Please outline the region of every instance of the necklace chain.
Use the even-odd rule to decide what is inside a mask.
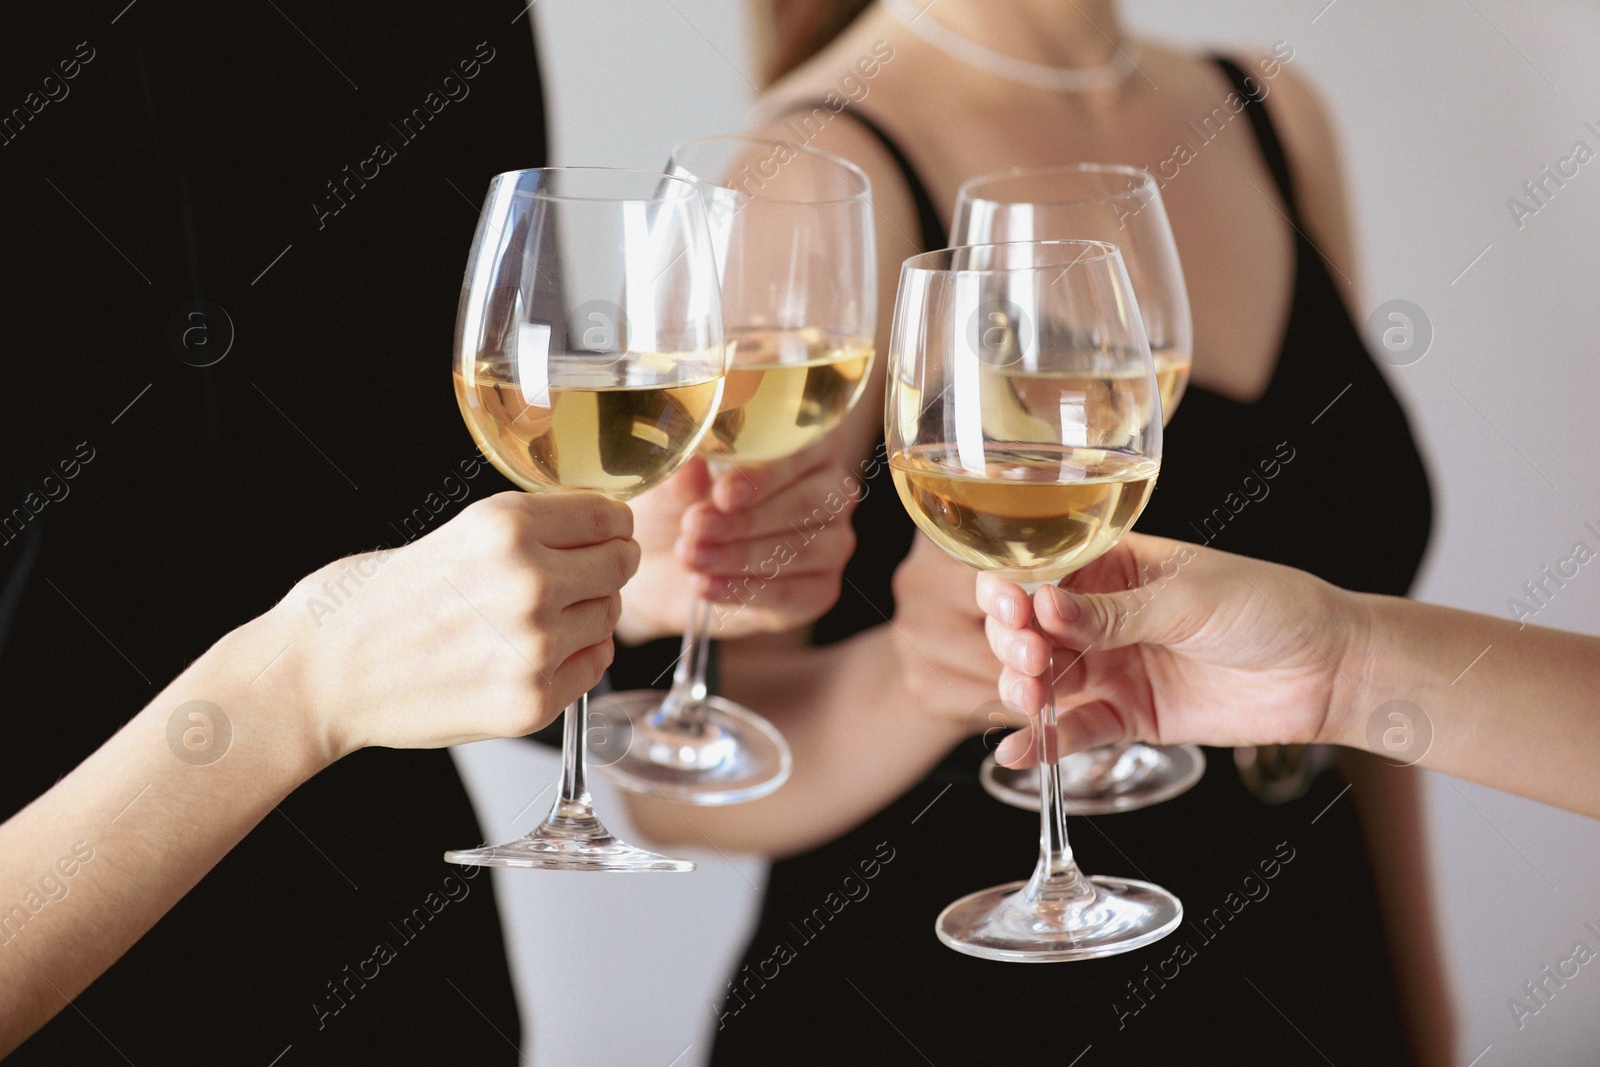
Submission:
[[[970,40],[934,19],[922,17],[928,12],[913,0],[880,0],[886,11],[929,44],[970,65],[1002,78],[1041,89],[1060,92],[1084,92],[1120,86],[1135,69],[1136,43],[1128,40],[1117,46],[1115,57],[1105,65],[1089,67],[1062,67],[1036,63],[1006,55]]]

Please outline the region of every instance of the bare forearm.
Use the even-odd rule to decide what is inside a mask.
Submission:
[[[320,769],[321,763],[275,705],[284,697],[265,676],[253,687],[250,680],[279,651],[266,618],[227,637],[192,666],[77,769],[0,828],[0,1057],[12,1050],[122,955],[291,789]]]
[[[650,837],[665,844],[712,844],[725,849],[779,855],[802,851],[837,836],[884,807],[927,773],[961,738],[957,732],[924,714],[898,680],[893,637],[884,626],[827,649],[798,649],[735,653],[723,659],[723,692],[771,719],[785,735],[793,751],[793,774],[775,794],[751,803],[719,808],[687,808],[656,799],[632,798],[634,819]]]
[[[1412,763],[1420,752],[1422,766],[1600,818],[1600,777],[1593,773],[1600,760],[1600,639],[1394,598],[1361,597],[1361,605],[1371,620],[1370,638],[1341,675],[1351,681],[1340,700],[1341,742]],[[1412,728],[1432,735],[1411,751],[1394,750]],[[1415,726],[1390,716],[1394,713],[1416,720]],[[1384,730],[1399,729],[1385,742]]]

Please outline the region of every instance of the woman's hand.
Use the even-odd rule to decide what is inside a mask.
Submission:
[[[1025,718],[1002,707],[995,694],[1001,679],[1001,664],[990,650],[985,633],[986,616],[973,603],[974,569],[952,558],[919,532],[909,554],[894,574],[895,615],[890,627],[900,667],[894,686],[904,690],[921,713],[942,720],[951,732],[951,744],[975,733],[1022,724]]]
[[[712,634],[720,639],[785,631],[811,623],[831,608],[838,598],[843,570],[856,545],[850,518],[865,489],[862,481],[836,459],[827,440],[795,456],[752,469],[730,468],[712,472],[703,460],[694,459],[666,483],[634,502],[643,556],[638,578],[627,587],[618,637],[631,644],[682,632],[694,596],[702,596],[712,604]]]
[[[291,686],[290,704],[303,710],[305,738],[329,761],[362,747],[440,747],[493,737],[525,735],[546,725],[569,703],[596,684],[613,656],[611,632],[620,614],[620,588],[636,571],[640,556],[629,507],[590,493],[543,495],[507,491],[473,504],[440,529],[406,547],[342,559],[306,577],[273,611],[280,622],[289,619],[286,675],[274,680],[272,667],[265,680]]]
[[[1365,634],[1358,598],[1301,571],[1169,540],[1131,534],[1108,553],[1054,587],[1040,588],[1031,602],[1019,587],[985,574],[978,583],[978,600],[987,612],[988,643],[1005,665],[1000,691],[1006,700],[1033,714],[1053,695],[1044,678],[1053,652],[1059,737],[1064,753],[1125,740],[1218,745],[1308,743],[1335,739],[1330,715],[1337,687],[1353,688],[1357,680],[1340,674],[1355,634]],[[996,758],[1010,766],[1030,766],[1037,758],[1030,728],[1003,741]]]

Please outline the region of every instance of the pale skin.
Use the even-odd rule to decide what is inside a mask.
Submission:
[[[1222,745],[1283,743],[1340,745],[1432,769],[1600,819],[1600,639],[1397,598],[1347,592],[1297,570],[1195,546],[1135,534],[1057,588],[1041,588],[1031,600],[1021,588],[988,575],[979,578],[976,596],[986,610],[990,647],[1004,665],[1001,694],[1020,708],[1036,709],[1053,696],[1064,751],[1125,740]],[[1012,767],[1034,763],[1032,727],[1002,741],[996,757]],[[1416,706],[1402,713],[1427,725],[1408,731],[1383,710],[1395,700]],[[1052,692],[1045,665],[1053,653],[1058,671]]]
[[[506,493],[475,503],[442,528],[403,548],[341,560],[308,576],[274,609],[223,637],[75,770],[0,827],[0,1012],[0,1058],[5,1056],[80,993],[150,928],[289,793],[335,761],[363,747],[434,748],[536,731],[597,682],[612,658],[611,632],[621,611],[619,590],[639,565],[629,508],[590,494],[552,496]],[[203,700],[226,716],[232,739],[213,760],[202,733],[182,742],[183,730],[219,730],[216,712],[194,720],[182,706]],[[340,580],[354,593],[331,615],[313,618],[306,603]],[[175,715],[181,720],[177,748],[168,727]]]
[[[625,589],[616,639],[630,645],[681,632],[694,595],[712,602],[712,636],[725,639],[791,631],[820,617],[838,599],[843,568],[856,546],[850,518],[858,498],[843,491],[851,475],[829,440],[790,458],[754,468],[711,471],[703,459],[692,460],[666,483],[634,501],[638,537],[644,550],[640,571]],[[814,510],[835,493],[838,513],[828,512],[825,525],[814,518]],[[798,541],[797,528],[816,532],[801,551],[787,551]]]
[[[824,51],[768,90],[758,102],[759,135],[795,139],[784,110],[842,92],[894,136],[911,157],[946,219],[961,181],[1015,165],[1087,161],[1133,164],[1157,171],[1182,261],[1205,266],[1186,275],[1194,321],[1194,382],[1242,402],[1258,399],[1270,380],[1287,316],[1293,281],[1294,234],[1247,122],[1236,120],[1174,170],[1174,146],[1196,139],[1187,125],[1222,105],[1231,88],[1207,58],[1141,41],[1137,72],[1116,92],[1057,94],[1003,80],[951,60],[879,8],[871,8]],[[981,613],[944,595],[950,582],[969,595],[973,577],[946,570],[936,550],[919,543],[896,588],[931,598],[910,603],[898,593],[894,621],[827,650],[803,649],[803,634],[724,645],[722,692],[772,718],[794,747],[794,773],[784,790],[755,803],[720,809],[675,810],[656,800],[634,800],[636,820],[661,842],[705,842],[781,855],[805,849],[858,824],[917,781],[963,738],[994,724],[972,710],[992,701],[1000,670],[992,655],[955,651],[980,646]],[[1352,782],[1400,973],[1403,1004],[1421,1063],[1449,1063],[1452,1025],[1437,952],[1420,841],[1420,815],[1416,779],[1352,752],[1340,765]],[[1267,103],[1289,156],[1305,225],[1357,322],[1363,318],[1356,257],[1333,122],[1295,66],[1264,54],[1234,56],[1268,91]],[[941,0],[925,16],[1008,56],[1050,65],[1104,65],[1124,32],[1112,0]],[[885,352],[900,262],[920,249],[914,204],[889,156],[858,124],[839,116],[808,137],[810,146],[843,156],[866,170],[874,190],[880,260],[878,352]],[[838,455],[865,456],[880,426],[883,392],[881,359],[872,383],[834,447]],[[917,650],[937,644],[950,654],[925,659]],[[873,56],[881,58],[869,79],[858,64]]]

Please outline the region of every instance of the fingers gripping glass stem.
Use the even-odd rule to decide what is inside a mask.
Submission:
[[[470,254],[459,303],[452,372],[460,412],[479,447],[501,473],[529,492],[592,491],[625,501],[666,480],[693,454],[717,413],[728,363],[717,269],[704,202],[693,183],[656,172],[572,167],[509,171],[492,179]],[[508,844],[445,853],[447,861],[465,864],[582,871],[689,871],[695,866],[629,846],[609,833],[595,814],[586,779],[587,697],[567,707],[560,793],[549,815],[534,831]]]
[[[1137,518],[1160,472],[1161,428],[1157,373],[1118,247],[1104,242],[1065,240],[976,245],[913,256],[903,266],[889,351],[886,439],[897,490],[919,528],[956,558],[1028,585],[1057,580],[1104,554]],[[1056,716],[1051,693],[1034,721],[1039,755],[1040,852],[1031,878],[972,893],[948,906],[935,923],[941,941],[960,952],[1000,961],[1039,962],[1093,958],[1144,946],[1173,930],[1183,914],[1176,897],[1146,882],[1082,875],[1066,839]]]
[[[1067,837],[1061,790],[1057,712],[1052,698],[1040,710],[1033,725],[1038,754],[1041,822],[1039,858],[1031,878],[970,894],[947,907],[936,923],[937,934],[947,946],[969,955],[1010,962],[1049,962],[1096,958],[1136,949],[1166,936],[1182,921],[1182,906],[1175,896],[1148,882],[1102,876],[1086,877],[1077,865]]]

